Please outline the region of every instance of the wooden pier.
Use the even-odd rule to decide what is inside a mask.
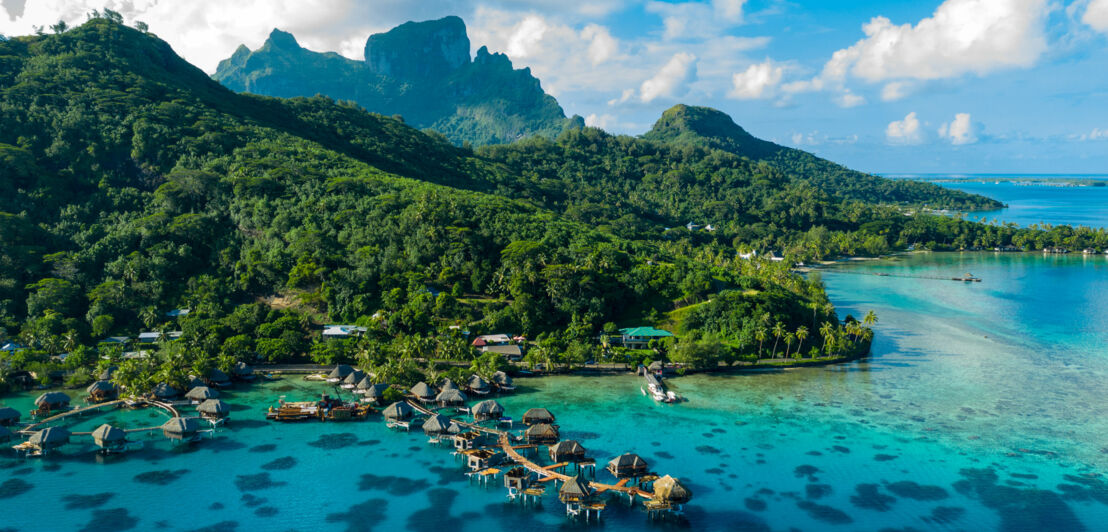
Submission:
[[[22,428],[18,432],[25,436],[29,436],[38,431],[40,427],[71,416],[80,415],[110,407],[133,406],[153,406],[166,411],[172,417],[180,417],[180,414],[174,406],[168,403],[154,400],[140,399],[119,399],[66,411],[35,422]],[[136,433],[162,430],[161,424],[157,426],[126,429],[125,433]],[[93,432],[72,432],[71,434],[77,436],[83,435],[88,436]]]

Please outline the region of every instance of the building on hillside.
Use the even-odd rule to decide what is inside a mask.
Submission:
[[[125,336],[114,336],[103,339],[98,343],[103,344],[113,344],[124,345],[129,344],[132,340],[132,338]]]
[[[359,337],[368,331],[367,327],[352,325],[324,325],[322,336],[323,340],[338,339],[346,339]]]
[[[490,346],[496,346],[507,345],[511,343],[511,337],[506,334],[491,334],[489,335],[479,335],[472,343],[472,347],[482,348]]]
[[[186,308],[187,309],[174,309],[167,312],[165,314],[166,317],[176,318],[179,317],[184,317],[190,314],[191,310]]]
[[[479,348],[479,351],[483,353],[497,353],[503,355],[507,360],[514,361],[520,361],[523,356],[523,351],[520,345],[511,344],[509,345],[502,345],[484,346]]]
[[[620,336],[616,338],[621,346],[631,349],[648,349],[650,340],[658,340],[675,336],[668,331],[646,326],[641,327],[625,328],[619,330]]]
[[[155,343],[161,340],[172,341],[179,339],[182,335],[182,331],[174,331],[160,332],[155,331],[151,332],[140,332],[137,338],[138,343]]]

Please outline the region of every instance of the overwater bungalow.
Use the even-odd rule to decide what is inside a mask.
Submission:
[[[556,463],[569,462],[579,462],[585,460],[586,449],[580,443],[574,440],[564,440],[549,447],[549,455],[551,460]]]
[[[185,386],[186,390],[190,390],[197,387],[207,387],[207,383],[202,379],[194,375],[189,375]]]
[[[431,402],[435,400],[436,394],[432,388],[424,382],[420,381],[409,390],[410,394],[414,396],[423,403]]]
[[[50,427],[33,433],[26,443],[31,449],[33,454],[42,455],[46,454],[48,450],[56,448],[69,442],[71,436],[71,432],[63,427]]]
[[[477,375],[472,375],[467,384],[467,387],[470,392],[480,395],[485,395],[491,392],[490,391],[489,383],[479,376]]]
[[[691,490],[685,486],[677,479],[669,475],[666,475],[653,482],[654,500],[660,502],[673,505],[681,505],[686,503],[691,500],[692,494]]]
[[[171,400],[177,398],[181,392],[167,383],[163,382],[155,386],[152,393],[155,398],[162,400]]]
[[[116,385],[110,381],[106,380],[99,380],[89,385],[86,389],[88,396],[88,401],[92,403],[98,403],[116,399],[118,395],[118,389]]]
[[[423,429],[426,434],[433,436],[437,436],[447,434],[452,434],[460,432],[460,427],[449,418],[440,414],[436,414],[428,418],[423,424]]]
[[[338,364],[327,376],[326,381],[330,383],[340,383],[348,376],[355,371],[351,366],[344,364]]]
[[[71,398],[66,394],[61,392],[49,392],[41,395],[35,400],[36,410],[32,413],[37,416],[49,415],[53,412],[68,410]]]
[[[220,394],[217,390],[204,386],[199,386],[189,390],[184,396],[194,404],[199,404],[207,400],[218,398]]]
[[[416,411],[405,401],[399,401],[391,404],[383,410],[383,416],[390,421],[403,421],[411,419]]]
[[[366,374],[362,371],[356,369],[343,378],[341,386],[344,389],[348,389],[353,390],[358,384],[360,382],[366,378]]]
[[[449,406],[457,406],[465,404],[467,398],[464,393],[456,388],[451,389],[445,389],[435,396],[435,400],[439,405],[444,407]]]
[[[455,449],[460,451],[469,450],[478,447],[485,441],[484,434],[478,431],[467,431],[453,435],[453,441]]]
[[[380,404],[383,400],[385,392],[389,389],[390,385],[386,383],[379,383],[375,384],[370,384],[361,392],[365,401],[375,404]],[[363,382],[367,382],[368,378],[363,380]]]
[[[524,424],[529,426],[541,423],[546,424],[552,424],[556,421],[554,416],[547,408],[531,408],[524,413],[522,420]]]
[[[559,499],[564,503],[581,503],[586,502],[592,499],[595,491],[590,487],[589,482],[582,475],[578,474],[564,482],[559,490]]]
[[[231,384],[231,377],[217,368],[212,368],[208,375],[207,382],[209,386],[218,388],[228,386]]]
[[[127,443],[125,430],[107,424],[103,424],[93,431],[91,435],[95,444],[99,447],[102,453],[119,452],[125,448]]]
[[[223,420],[227,419],[231,411],[231,406],[219,399],[207,399],[197,407],[197,412],[205,419],[210,421],[217,420]]]
[[[232,373],[235,379],[245,381],[252,381],[255,377],[253,368],[244,362],[239,361],[232,367]]]
[[[189,417],[175,417],[166,421],[161,427],[164,437],[175,440],[193,440],[197,438],[197,433],[200,429],[199,418]]]
[[[452,389],[457,390],[459,389],[457,385],[449,378],[445,378],[442,382],[441,386],[438,388],[442,391],[448,390]]]
[[[502,371],[498,371],[492,375],[492,379],[498,390],[503,391],[512,391],[515,389],[512,378],[506,373]]]
[[[528,444],[555,444],[559,439],[559,433],[557,427],[544,423],[538,423],[530,426],[525,432],[525,437]]]
[[[504,407],[494,400],[485,400],[472,407],[471,411],[474,421],[479,422],[489,420],[499,420],[504,412]]]
[[[517,466],[504,473],[504,486],[509,489],[509,493],[512,494],[512,491],[522,491],[528,488],[531,482],[532,473],[524,467]]]
[[[21,418],[21,414],[16,409],[9,407],[2,407],[0,410],[0,426],[12,426],[19,422]]]
[[[111,380],[112,376],[116,370],[117,372],[118,366],[110,365],[103,370],[99,376],[99,380]]]
[[[467,458],[467,466],[473,471],[480,471],[499,464],[504,460],[505,456],[502,452],[491,448],[480,448],[463,452]]]
[[[636,454],[630,453],[626,453],[611,460],[608,464],[607,469],[611,474],[617,478],[633,478],[640,477],[646,474],[648,466],[646,461]]]

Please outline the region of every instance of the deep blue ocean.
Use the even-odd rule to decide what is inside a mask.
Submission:
[[[565,437],[579,440],[600,463],[628,450],[641,454],[656,472],[680,477],[696,495],[681,518],[655,522],[623,499],[611,499],[598,528],[609,530],[1103,530],[1108,522],[1108,295],[1108,257],[979,253],[917,253],[886,260],[844,262],[828,268],[822,275],[841,316],[875,310],[879,316],[872,358],[848,365],[750,374],[680,377],[670,383],[689,402],[662,406],[643,396],[634,376],[518,379],[519,392],[499,399],[517,420],[526,408],[543,405],[554,412]],[[104,460],[93,455],[91,443],[81,439],[44,459],[19,459],[3,451],[0,458],[0,530],[42,531],[173,530],[248,531],[318,530],[520,531],[582,528],[585,524],[569,522],[551,490],[538,507],[509,502],[499,481],[486,486],[466,480],[463,467],[446,448],[431,446],[423,434],[390,431],[379,418],[360,423],[275,425],[264,421],[264,409],[279,397],[309,399],[328,388],[290,376],[284,380],[235,389],[224,397],[235,406],[231,423],[210,439],[182,448],[152,436],[144,450]],[[162,413],[114,412],[72,426],[84,431],[104,421],[130,426],[160,422]],[[1061,207],[1044,215],[1060,221],[1089,207],[1089,188],[1066,188]],[[984,279],[974,284],[872,275],[878,273],[945,276],[968,272]],[[0,403],[28,411],[34,395],[0,398]],[[1024,199],[990,194],[1018,209]]]

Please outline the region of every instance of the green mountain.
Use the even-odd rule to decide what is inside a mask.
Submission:
[[[391,118],[324,97],[283,99],[231,92],[177,56],[157,37],[98,17],[62,34],[19,37],[0,42],[0,340],[18,340],[32,349],[0,355],[0,390],[9,370],[30,369],[43,376],[60,367],[50,354],[70,352],[65,364],[77,385],[100,356],[88,348],[106,336],[155,329],[184,331],[180,340],[159,347],[156,359],[122,363],[120,376],[133,389],[242,360],[354,360],[396,382],[411,384],[420,378],[417,360],[432,358],[467,360],[473,355],[451,324],[480,332],[520,332],[537,339],[547,363],[576,363],[614,355],[595,346],[596,334],[618,326],[667,323],[682,339],[659,349],[672,359],[702,365],[776,355],[756,340],[769,323],[810,334],[802,352],[825,345],[831,354],[852,352],[865,332],[842,325],[829,307],[821,282],[790,272],[790,261],[744,260],[740,251],[778,252],[794,260],[886,252],[913,244],[938,250],[997,245],[1107,247],[1108,232],[1055,227],[1048,232],[985,225],[919,212],[921,202],[952,207],[989,206],[987,198],[866,178],[877,185],[840,189],[820,165],[758,160],[709,145],[737,135],[735,130],[686,127],[672,139],[613,136],[593,128],[567,130],[553,140],[540,137],[470,150]],[[324,322],[360,322],[370,330],[360,343],[314,342]],[[174,307],[193,310],[184,318],[166,316]],[[497,361],[483,360],[472,370],[487,372]]]
[[[476,145],[510,142],[530,135],[555,136],[565,129],[584,127],[580,117],[567,118],[554,98],[546,94],[527,68],[515,70],[506,55],[490,53],[484,46],[470,60],[470,44],[463,21],[457,17],[447,17],[439,20],[406,23],[387,32],[370,36],[366,43],[364,61],[354,61],[333,53],[317,53],[302,48],[291,34],[275,29],[260,49],[251,52],[243,45],[228,59],[221,62],[213,78],[235,91],[282,97],[326,95],[336,99],[353,101],[370,111],[388,115],[400,115],[408,123],[418,128],[430,128],[443,134],[457,145],[466,142]]]

